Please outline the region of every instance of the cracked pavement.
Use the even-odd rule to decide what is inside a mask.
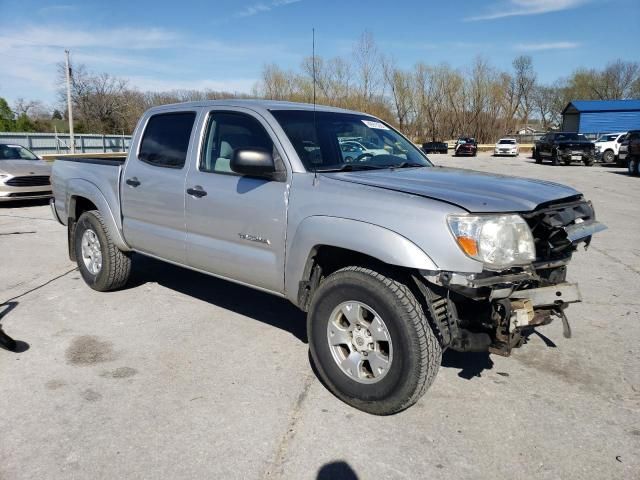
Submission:
[[[568,308],[574,338],[564,339],[560,321],[542,328],[509,358],[447,352],[435,384],[413,408],[392,417],[373,417],[342,404],[323,387],[310,366],[305,336],[305,316],[284,300],[146,258],[135,257],[133,285],[119,292],[99,293],[87,288],[66,255],[66,230],[52,219],[49,207],[44,203],[0,204],[0,322],[7,333],[22,342],[19,354],[0,349],[0,479],[136,478],[349,479],[456,478],[460,479],[529,478],[544,479],[637,478],[640,467],[640,290],[640,178],[630,178],[620,168],[537,165],[527,158],[493,158],[483,154],[476,158],[455,159],[445,155],[431,155],[434,163],[544,179],[572,185],[594,202],[598,218],[610,229],[596,236],[588,252],[578,251],[569,268],[569,280],[580,282],[584,302]]]

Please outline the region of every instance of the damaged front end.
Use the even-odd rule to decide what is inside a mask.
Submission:
[[[461,351],[487,351],[508,357],[513,347],[518,347],[523,343],[526,333],[535,327],[548,324],[556,317],[562,319],[565,338],[572,335],[564,310],[572,303],[581,302],[581,297],[577,284],[566,282],[567,265],[580,243],[587,249],[592,235],[607,228],[595,220],[595,214],[591,203],[579,197],[567,201],[539,206],[535,211],[519,215],[525,220],[531,232],[535,246],[535,260],[527,265],[517,266],[499,270],[485,270],[480,273],[468,273],[437,271],[421,271],[422,276],[414,279],[425,300],[425,307],[443,347]]]

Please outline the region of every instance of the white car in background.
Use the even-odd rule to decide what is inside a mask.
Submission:
[[[513,156],[519,156],[519,144],[515,138],[502,138],[498,140],[494,149],[494,156],[504,155]]]
[[[622,160],[619,156],[620,151],[620,147],[627,132],[616,132],[618,133],[603,134],[594,142],[597,155],[602,163],[611,163]]]
[[[383,148],[381,148],[377,145],[365,140],[350,140],[340,140],[340,147],[342,152],[343,160],[346,162],[351,162],[365,160],[368,156],[387,155],[390,153]]]

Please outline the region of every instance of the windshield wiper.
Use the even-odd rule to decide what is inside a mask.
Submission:
[[[363,170],[375,170],[379,169],[388,168],[387,166],[383,166],[362,164],[357,164],[347,163],[332,168],[320,169],[314,170],[319,173],[334,172],[343,172]]]
[[[407,161],[397,164],[389,165],[385,165],[384,168],[396,169],[397,168],[407,168],[422,167],[426,167],[427,165],[422,164],[414,162],[405,162]]]

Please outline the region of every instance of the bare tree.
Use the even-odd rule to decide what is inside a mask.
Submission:
[[[354,47],[353,56],[358,69],[359,85],[359,89],[363,107],[373,98],[375,92],[380,85],[380,55],[372,33],[365,30]]]
[[[411,74],[398,68],[393,59],[384,59],[382,63],[384,78],[391,92],[391,98],[399,128],[404,131],[410,121],[410,115],[415,112],[412,85],[413,78]]]
[[[533,67],[532,58],[529,56],[520,56],[513,60],[513,65],[515,72],[514,77],[519,106],[522,120],[525,126],[528,124],[533,102],[533,96],[536,79],[536,75]]]

